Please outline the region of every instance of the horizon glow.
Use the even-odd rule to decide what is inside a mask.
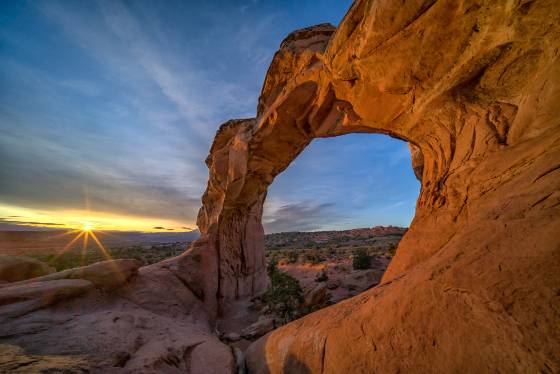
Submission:
[[[71,210],[49,211],[36,210],[19,207],[0,204],[0,223],[18,222],[22,226],[41,228],[82,230],[89,227],[89,230],[108,231],[129,231],[152,232],[164,232],[173,231],[178,232],[191,231],[196,229],[194,222],[187,224],[179,222],[157,218],[128,216],[109,212],[104,212],[85,210]]]

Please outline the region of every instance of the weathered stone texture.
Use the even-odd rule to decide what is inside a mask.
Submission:
[[[560,252],[558,234],[560,230],[560,117],[560,65],[558,61],[560,42],[560,2],[549,0],[523,1],[483,1],[421,0],[406,2],[357,0],[332,36],[325,24],[292,33],[281,45],[268,71],[255,119],[230,121],[220,129],[209,157],[210,180],[198,221],[205,247],[200,254],[214,258],[220,273],[213,285],[222,307],[229,300],[259,292],[265,288],[261,217],[267,187],[314,138],[361,132],[383,133],[412,143],[413,166],[422,184],[413,221],[383,279],[382,284],[360,296],[314,314],[273,332],[250,349],[249,366],[255,372],[360,372],[427,371],[443,372],[484,371],[560,371],[559,316]]]

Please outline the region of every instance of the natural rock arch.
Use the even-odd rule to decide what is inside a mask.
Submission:
[[[492,372],[560,372],[560,245],[558,237],[560,230],[560,3],[556,0],[412,0],[408,2],[357,0],[337,29],[325,24],[294,32],[282,43],[267,74],[255,119],[231,121],[220,127],[207,161],[211,174],[198,219],[201,237],[184,255],[144,267],[132,260],[111,261],[0,286],[0,342],[14,345],[0,347],[0,366],[12,371],[14,367],[101,371],[154,372],[234,372],[232,350],[212,334],[214,318],[233,300],[260,292],[265,286],[261,215],[267,186],[314,137],[334,136],[350,132],[381,132],[413,143],[413,167],[423,182],[414,219],[380,285],[355,297],[306,316],[270,333],[248,347],[246,363],[251,373]],[[71,352],[68,362],[59,361]]]
[[[290,370],[290,357],[314,372],[335,371],[419,369],[442,371],[499,368],[504,370],[558,368],[558,333],[550,329],[559,319],[557,290],[560,270],[558,250],[560,180],[558,176],[560,131],[558,119],[560,71],[558,60],[559,4],[551,0],[528,2],[450,1],[378,2],[356,1],[337,30],[327,24],[296,31],[283,41],[270,66],[258,104],[257,119],[231,120],[220,127],[207,160],[210,176],[197,222],[202,235],[181,260],[190,273],[182,275],[214,314],[234,299],[259,293],[266,285],[261,216],[267,187],[313,138],[335,136],[353,132],[378,132],[410,141],[422,186],[413,221],[383,279],[382,285],[360,296],[286,326],[251,347],[248,361],[254,372]],[[330,335],[336,337],[337,344],[327,344]],[[445,347],[445,354],[432,347]]]

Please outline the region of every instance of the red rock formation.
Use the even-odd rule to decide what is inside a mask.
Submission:
[[[295,321],[260,339],[249,348],[246,362],[251,373],[470,372],[560,372],[560,248],[558,236],[560,229],[560,61],[560,3],[556,0],[413,0],[405,2],[356,0],[337,30],[326,24],[294,32],[283,42],[270,67],[258,105],[257,119],[233,120],[221,125],[207,160],[210,176],[198,219],[201,237],[184,255],[137,270],[132,262],[121,269],[128,275],[112,283],[114,267],[91,268],[55,275],[24,283],[56,295],[41,305],[33,291],[20,300],[14,296],[22,285],[1,286],[0,339],[11,344],[0,358],[10,356],[27,365],[38,357],[59,368],[57,353],[83,355],[85,363],[66,363],[104,372],[121,369],[131,372],[233,372],[234,359],[230,349],[211,335],[211,320],[233,300],[261,292],[266,284],[261,212],[268,186],[314,138],[361,132],[384,133],[412,143],[413,166],[422,183],[416,215],[380,285],[360,295]]]
[[[211,173],[198,222],[202,237],[187,256],[212,261],[211,274],[197,278],[209,310],[216,310],[215,295],[222,307],[233,299],[262,291],[265,285],[261,216],[267,187],[314,138],[361,132],[383,133],[413,143],[413,164],[423,183],[415,217],[383,279],[383,284],[364,294],[283,327],[251,347],[247,361],[254,372],[372,372],[415,371],[451,372],[476,371],[560,371],[559,297],[560,271],[559,239],[560,135],[558,112],[560,105],[559,23],[560,3],[553,0],[517,1],[490,1],[420,0],[405,2],[356,0],[336,32],[326,24],[294,32],[282,43],[267,74],[255,119],[231,121],[220,127],[207,161]]]

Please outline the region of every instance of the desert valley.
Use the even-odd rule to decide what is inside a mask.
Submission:
[[[83,49],[102,52],[90,60],[71,48],[59,48],[96,78],[98,85],[84,85],[74,80],[38,78],[15,63],[27,55],[16,48],[7,67],[19,73],[9,92],[20,84],[43,84],[45,102],[29,100],[34,109],[57,108],[63,101],[80,111],[58,121],[95,127],[78,133],[92,142],[83,160],[79,135],[59,144],[43,134],[44,128],[21,120],[19,130],[32,128],[33,137],[23,136],[7,124],[28,112],[13,103],[0,118],[6,139],[17,145],[6,157],[4,175],[21,159],[21,171],[2,181],[0,252],[0,373],[560,373],[560,24],[560,2],[553,0],[441,0],[385,1],[354,0],[336,27],[329,23],[305,24],[284,36],[273,54],[256,41],[281,20],[297,19],[298,13],[327,15],[339,5],[310,6],[249,2],[227,9],[251,23],[247,29],[220,29],[231,17],[220,13],[203,35],[188,39],[197,29],[168,29],[165,19],[179,26],[192,10],[203,21],[227,3],[211,8],[190,2],[156,7],[147,3],[102,2],[80,9],[61,3],[9,9],[18,15],[2,38],[12,42],[28,40],[18,31],[18,19],[38,17],[47,29],[59,22],[65,37],[45,39],[54,50],[67,38]],[[217,73],[239,60],[222,52],[233,47],[250,60],[229,78],[247,80],[245,69],[267,62],[259,97],[254,98]],[[222,120],[202,158],[191,152],[204,143],[212,106],[232,108],[243,105],[252,97],[250,116],[239,110],[239,119]],[[336,161],[362,146],[356,138],[369,134],[394,138],[352,158],[346,168]],[[132,83],[125,101],[102,102],[100,81],[117,90]],[[113,118],[129,119],[107,149],[97,149]],[[323,139],[351,136],[348,148],[341,143],[320,154],[307,152]],[[410,180],[383,185],[404,163],[415,185],[403,193]],[[25,158],[38,147],[60,164],[48,170],[39,157]],[[80,106],[60,93],[69,88],[91,98]],[[404,207],[412,194],[414,215],[409,225],[384,222],[404,222]],[[204,86],[196,72],[219,62]],[[372,164],[370,154],[379,154],[378,166],[359,174],[359,167]],[[83,193],[86,208],[79,211],[72,203]],[[53,126],[62,133],[74,131],[73,125]],[[43,115],[36,123],[50,123],[54,115]],[[163,95],[167,101],[156,105],[156,95]],[[94,167],[91,155],[105,162]],[[207,59],[204,48],[218,53]],[[51,74],[63,74],[54,66],[49,67]],[[138,103],[152,102],[151,111]],[[356,226],[366,219],[380,221]],[[102,60],[103,69],[90,62]]]

